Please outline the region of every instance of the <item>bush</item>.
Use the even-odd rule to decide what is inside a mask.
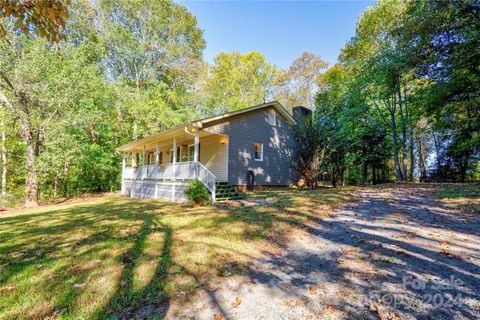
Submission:
[[[0,209],[15,208],[21,207],[23,204],[24,200],[22,196],[20,196],[12,194],[8,194],[4,195],[0,195]]]
[[[184,193],[188,200],[192,202],[196,205],[200,205],[204,204],[208,202],[210,198],[208,191],[202,183],[198,180],[191,180],[188,185],[187,189],[185,189]]]

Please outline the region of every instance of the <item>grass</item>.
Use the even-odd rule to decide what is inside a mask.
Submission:
[[[480,214],[480,183],[466,183],[464,184],[451,184],[441,185],[439,189],[435,193],[434,197],[441,199],[445,204],[449,206],[457,209],[461,212],[467,214]]]
[[[328,214],[337,205],[350,199],[352,189],[323,188],[316,191],[285,189],[256,192],[251,195],[260,205],[255,206],[223,205],[195,208],[163,201],[137,200],[119,196],[96,197],[30,210],[15,210],[0,214],[0,319],[56,318],[65,319],[93,319],[132,318],[139,313],[148,318],[151,313],[188,303],[189,297],[207,287],[218,277],[243,272],[252,259],[279,253],[289,236]]]

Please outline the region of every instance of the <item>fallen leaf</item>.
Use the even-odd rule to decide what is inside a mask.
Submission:
[[[459,256],[446,250],[442,250],[441,249],[440,254],[447,256],[449,259],[453,259],[454,258],[459,260],[463,260],[462,257]]]
[[[340,297],[344,298],[349,296],[349,294],[341,290],[337,292],[337,295]]]
[[[344,261],[340,259],[336,259],[336,264],[341,265]]]
[[[350,248],[345,248],[341,247],[339,251],[340,251],[339,254],[342,255],[347,255],[353,252],[354,250]]]
[[[301,300],[296,300],[295,304],[298,305],[302,305],[305,303]]]
[[[374,304],[370,304],[370,311],[374,313],[378,313],[378,307]]]
[[[441,246],[445,248],[449,246],[449,242],[448,241],[444,241],[440,243]]]
[[[331,313],[333,313],[337,310],[332,306],[330,305],[326,307],[326,310],[330,312]]]
[[[235,308],[239,307],[239,305],[240,305],[242,301],[240,297],[236,297],[233,303],[232,302],[232,307]]]
[[[221,314],[214,314],[214,320],[223,320],[224,316]]]
[[[317,293],[317,287],[313,285],[310,285],[309,289],[311,294],[312,294],[312,295]]]

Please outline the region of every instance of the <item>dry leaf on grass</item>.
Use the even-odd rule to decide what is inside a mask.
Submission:
[[[236,297],[233,303],[232,302],[232,307],[235,308],[239,307],[239,306],[242,302],[241,298],[240,297]]]
[[[317,293],[317,287],[313,285],[310,285],[309,289],[311,294],[312,294],[312,295]]]

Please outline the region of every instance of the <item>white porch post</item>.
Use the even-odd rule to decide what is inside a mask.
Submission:
[[[146,166],[146,147],[144,144],[143,149],[142,160],[143,172],[142,179],[145,178],[146,174],[147,167]]]
[[[156,146],[156,150],[155,165],[158,166],[159,164],[159,144],[157,141]]]
[[[197,179],[198,177],[198,171],[199,153],[199,135],[197,132],[194,136],[194,178]]]
[[[133,168],[137,167],[136,158],[136,153],[134,152],[132,152],[132,167],[135,167]]]
[[[172,171],[173,177],[172,177],[174,181],[176,180],[176,176],[175,167],[177,155],[176,137],[174,137],[173,140],[173,148],[172,153],[173,151],[172,167]]]
[[[124,153],[122,153],[122,171],[121,190],[121,194],[125,194],[124,182],[124,178],[126,165],[126,154]]]

